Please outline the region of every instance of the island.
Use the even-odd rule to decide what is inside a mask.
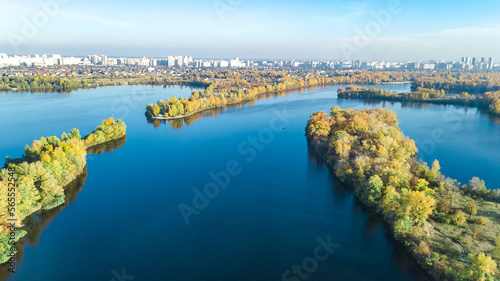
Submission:
[[[44,137],[32,142],[31,146],[26,145],[22,159],[6,159],[5,167],[0,172],[0,263],[5,263],[16,254],[15,242],[27,233],[23,222],[26,218],[42,209],[47,210],[65,203],[65,188],[80,175],[85,172],[87,150],[105,143],[124,138],[126,134],[126,124],[120,119],[115,120],[111,117],[103,121],[91,134],[82,138],[78,129],[72,129],[70,133],[63,133],[60,139],[56,136]]]
[[[409,102],[416,102],[474,107],[481,109],[492,115],[500,116],[500,75],[493,73],[487,74],[475,73],[471,73],[466,75],[462,75],[457,78],[452,76],[439,76],[431,78],[417,78],[413,79],[411,87],[411,92],[400,93],[372,88],[359,87],[355,85],[348,86],[346,89],[339,88],[338,92],[338,97],[348,99],[376,100]]]
[[[181,98],[171,97],[170,99],[160,100],[155,104],[147,104],[145,115],[150,119],[159,119],[168,120],[172,119],[185,118],[197,113],[204,111],[224,108],[230,105],[234,105],[253,100],[264,94],[295,90],[309,87],[334,84],[339,81],[332,78],[291,76],[281,72],[267,72],[243,71],[234,77],[232,73],[228,73],[220,79],[213,82],[203,91],[193,91],[189,98],[179,97]]]
[[[431,167],[417,158],[418,150],[414,141],[404,136],[398,125],[399,121],[394,111],[379,108],[362,110],[342,109],[337,106],[332,108],[329,115],[325,112],[317,112],[311,115],[306,128],[306,137],[313,150],[333,168],[336,177],[351,188],[356,197],[364,204],[376,210],[391,227],[394,237],[401,242],[420,265],[436,280],[496,280],[497,272],[497,264],[500,260],[500,228],[497,223],[500,216],[500,206],[498,202],[500,195],[499,190],[488,190],[480,179],[474,178],[467,184],[461,185],[455,180],[448,178],[441,174],[438,160],[433,161]]]

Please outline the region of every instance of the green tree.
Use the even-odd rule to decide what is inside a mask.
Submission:
[[[371,176],[368,182],[367,186],[368,190],[367,195],[368,193],[368,197],[367,199],[371,202],[377,200],[381,197],[382,193],[382,188],[383,190],[384,186],[382,179],[377,175],[373,175],[375,176]]]

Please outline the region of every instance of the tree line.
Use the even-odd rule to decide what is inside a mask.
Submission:
[[[460,93],[465,92],[476,94],[483,94],[487,92],[494,92],[500,90],[500,73],[496,72],[492,72],[488,73],[458,73],[454,74],[450,73],[442,73],[441,75],[433,77],[419,77],[414,79],[412,83],[412,90],[415,90],[419,88],[440,89],[450,92]]]
[[[418,88],[414,91],[410,92],[399,93],[391,91],[377,89],[373,87],[369,89],[367,88],[359,87],[354,84],[343,89],[341,87],[338,91],[338,97],[341,98],[366,99],[374,99],[396,101],[408,101],[423,102],[443,104],[448,104],[470,106],[481,108],[486,110],[493,115],[500,115],[500,91],[492,92],[487,92],[481,95],[470,95],[466,92],[452,96],[445,96],[445,90],[439,89]]]

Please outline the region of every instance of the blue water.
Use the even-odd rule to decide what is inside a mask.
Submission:
[[[163,123],[157,129],[144,118],[144,105],[171,96],[189,96],[189,89],[136,86],[122,86],[79,91],[68,94],[48,93],[38,94],[0,93],[0,155],[21,157],[24,146],[40,136],[57,135],[74,127],[79,128],[83,135],[90,132],[101,120],[112,115],[125,121],[128,127],[126,144],[110,153],[88,155],[88,175],[75,200],[56,212],[46,215],[38,237],[27,237],[16,271],[7,280],[119,280],[116,275],[136,276],[134,280],[282,280],[283,273],[289,280],[363,280],[426,280],[425,275],[392,237],[391,233],[377,215],[361,206],[344,186],[335,181],[330,170],[308,150],[304,129],[310,114],[319,110],[327,111],[334,106],[360,108],[381,106],[354,100],[336,100],[337,86],[291,93],[285,96],[262,99],[253,104],[206,115],[179,130]],[[415,139],[425,161],[440,160],[443,173],[464,183],[473,176],[484,178],[489,187],[500,187],[500,175],[493,172],[500,168],[500,153],[496,145],[500,137],[500,124],[473,109],[431,105],[416,107],[386,103],[385,107],[398,111],[404,133]],[[205,186],[215,182],[210,172],[226,175],[228,170],[237,172],[223,178],[223,186],[209,198],[199,201],[195,214],[183,216],[178,208],[180,204],[194,208],[195,189],[203,191]],[[315,249],[322,244],[317,240],[329,240],[337,245],[331,254],[321,247],[321,254],[328,254],[323,262],[314,258]],[[386,85],[379,88],[408,92],[409,85]],[[303,266],[304,261],[307,269],[293,274],[293,265]]]

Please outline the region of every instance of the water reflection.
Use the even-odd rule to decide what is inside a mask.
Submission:
[[[34,246],[38,245],[42,233],[58,215],[63,210],[76,200],[79,192],[83,189],[88,173],[86,166],[84,171],[71,182],[64,187],[65,199],[65,203],[49,210],[43,209],[29,216],[23,221],[24,225],[23,229],[27,231],[27,235],[21,239],[15,244],[18,251],[16,255],[16,262],[18,266],[23,257],[24,245]],[[124,145],[126,141],[126,135],[124,137],[91,147],[87,150],[88,154],[102,154],[103,152],[110,153]],[[0,280],[5,280],[10,275],[8,270],[9,266],[8,264],[2,264],[0,267]]]
[[[153,83],[150,81],[129,81],[125,83],[119,82],[115,82],[107,84],[99,85],[91,85],[83,87],[78,87],[61,89],[49,89],[45,88],[29,89],[19,89],[11,91],[5,90],[0,90],[0,94],[3,93],[10,93],[12,92],[17,94],[20,93],[22,94],[27,93],[35,94],[42,93],[57,93],[68,94],[77,91],[82,90],[86,90],[102,88],[107,87],[113,87],[125,85],[134,86],[142,85],[143,86],[148,86],[152,88],[157,87],[170,88],[174,87],[178,87],[182,90],[185,88],[192,90],[203,90],[206,88],[206,84],[200,83],[184,82],[179,85],[179,83],[173,84],[165,84],[159,80],[157,83]]]
[[[58,214],[76,200],[78,194],[82,189],[88,174],[87,168],[85,168],[82,174],[78,176],[64,188],[65,192],[65,203],[49,210],[41,210],[31,215],[24,220],[24,227],[23,229],[27,231],[27,235],[21,239],[15,244],[18,251],[16,255],[16,262],[18,266],[23,257],[23,251],[25,245],[35,246],[38,245],[41,234],[57,216]],[[5,280],[10,274],[8,268],[11,266],[7,264],[2,264],[0,267],[0,280]]]
[[[365,239],[372,243],[379,231],[383,231],[384,236],[393,248],[392,253],[392,259],[397,266],[415,276],[417,280],[423,281],[432,280],[428,273],[420,267],[402,244],[393,237],[392,231],[390,225],[378,214],[371,208],[368,207],[361,203],[358,198],[354,197],[352,188],[341,182],[335,175],[333,169],[329,166],[325,160],[315,153],[312,147],[308,146],[308,155],[310,164],[319,167],[329,167],[329,174],[332,178],[334,183],[333,187],[334,191],[335,201],[343,201],[349,195],[353,201],[353,212],[356,216],[363,215],[365,218],[363,236],[364,234]],[[361,259],[366,258],[361,255],[357,258]]]
[[[362,100],[364,105],[374,107],[376,106],[381,107],[387,107],[387,105],[394,106],[397,104],[401,104],[401,108],[405,108],[422,110],[426,110],[430,106],[434,108],[452,108],[456,110],[460,109],[461,110],[463,109],[466,114],[470,109],[476,110],[482,114],[487,115],[488,119],[492,118],[495,122],[499,122],[500,118],[491,115],[491,114],[487,109],[479,107],[459,104],[446,104],[429,102],[421,101],[388,101],[377,99],[367,98]],[[357,100],[359,99],[342,98],[338,100],[340,105],[342,100]]]
[[[95,154],[100,155],[104,152],[108,153],[112,153],[115,150],[121,147],[125,144],[127,137],[125,136],[118,139],[113,140],[97,145],[91,147],[87,149],[87,153],[90,154]]]

